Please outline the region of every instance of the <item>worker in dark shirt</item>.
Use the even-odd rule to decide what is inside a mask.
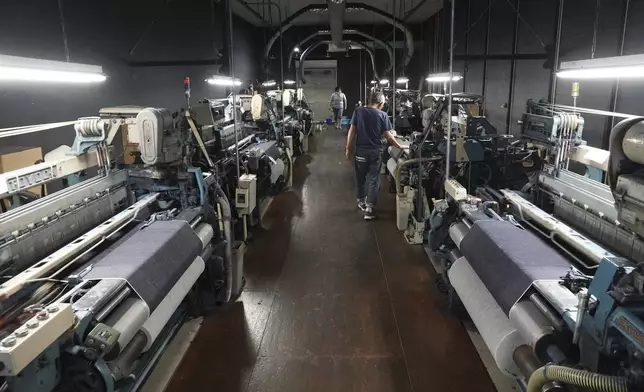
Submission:
[[[350,162],[352,155],[354,159],[357,187],[357,197],[358,207],[365,213],[364,220],[372,220],[376,218],[375,210],[380,186],[380,170],[382,163],[383,137],[393,146],[402,149],[394,137],[395,133],[392,129],[391,123],[387,114],[381,110],[385,102],[385,95],[380,92],[376,92],[371,95],[369,105],[355,109],[348,134],[346,148],[346,157]]]

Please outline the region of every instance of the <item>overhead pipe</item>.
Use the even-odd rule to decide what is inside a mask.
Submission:
[[[329,44],[333,42],[329,40],[323,40],[325,41],[320,41],[313,44],[303,51],[300,60],[300,65],[298,71],[299,79],[302,84],[306,84],[306,81],[304,77],[304,62],[307,56],[314,50],[318,47],[324,44]],[[375,54],[372,48],[369,47],[363,43],[356,41],[349,40],[347,41],[343,41],[340,45],[353,45],[358,46],[369,53],[371,60],[374,76],[377,79],[379,79],[378,74],[376,69],[375,58]]]
[[[346,2],[343,0],[339,1],[335,0],[327,0],[328,7],[329,13],[329,25],[331,33],[331,37],[332,43],[338,47],[342,45],[343,37],[343,22],[344,14],[346,7]]]
[[[413,55],[414,51],[413,36],[400,19],[396,18],[374,6],[363,3],[352,3],[347,5],[345,9],[355,9],[369,11],[375,13],[391,24],[405,33],[406,45],[402,66],[406,68]],[[264,55],[266,63],[270,55],[271,48],[277,39],[287,30],[293,26],[294,20],[307,12],[321,10],[328,10],[328,4],[312,4],[302,8],[295,12],[280,24],[280,31],[276,32],[272,38],[267,42]]]
[[[383,47],[387,52],[389,56],[389,63],[385,71],[386,73],[391,71],[393,64],[393,58],[394,54],[392,49],[390,45],[383,41],[371,35],[358,30],[348,29],[343,30],[343,35],[358,35],[372,41],[377,44]],[[294,57],[296,52],[295,49],[303,46],[307,42],[316,37],[321,36],[327,36],[332,34],[329,30],[320,30],[320,31],[313,33],[306,37],[295,45],[291,49],[287,58],[287,66],[289,71],[291,70],[293,57]]]

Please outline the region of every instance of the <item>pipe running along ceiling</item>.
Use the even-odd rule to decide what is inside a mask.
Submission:
[[[314,50],[318,47],[324,44],[330,44],[333,42],[329,40],[323,40],[325,41],[320,41],[313,44],[303,51],[300,59],[300,63],[298,68],[298,72],[299,78],[302,84],[306,84],[306,80],[304,76],[304,62],[307,56]],[[363,43],[358,41],[346,40],[341,43],[342,46],[346,46],[350,51],[351,45],[359,47],[364,50],[369,54],[371,61],[373,71],[375,79],[379,79],[376,67],[375,60],[375,54],[373,49],[367,46]]]
[[[406,42],[401,68],[406,67],[414,53],[413,36],[400,19],[396,18],[376,7],[363,3],[351,3],[346,5],[346,9],[355,9],[372,12],[378,15],[384,20],[393,25],[404,33]],[[265,47],[264,61],[266,69],[268,66],[268,61],[272,47],[281,34],[282,34],[294,25],[293,21],[308,12],[319,10],[328,10],[328,4],[312,4],[302,8],[294,13],[282,22],[275,34],[270,38]]]
[[[348,29],[345,29],[342,31],[343,35],[358,35],[363,37],[383,47],[387,51],[389,59],[389,62],[385,70],[385,74],[386,73],[390,72],[393,66],[393,51],[390,45],[383,41],[379,39],[361,31]],[[291,48],[288,55],[287,60],[287,66],[289,71],[291,70],[293,57],[295,56],[295,48],[302,47],[305,43],[318,36],[327,36],[332,34],[329,30],[322,30],[309,35],[306,37]]]

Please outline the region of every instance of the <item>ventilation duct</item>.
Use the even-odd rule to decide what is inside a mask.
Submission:
[[[306,84],[306,80],[304,76],[304,64],[306,57],[318,47],[325,44],[328,45],[333,43],[329,40],[323,40],[325,41],[320,41],[313,44],[303,51],[301,56],[300,61],[298,72],[299,78],[302,84]],[[378,75],[375,62],[375,54],[373,49],[367,46],[363,43],[356,41],[348,40],[341,43],[342,46],[350,48],[350,46],[355,46],[359,47],[364,50],[369,54],[375,79],[378,79]]]
[[[400,19],[394,18],[389,14],[371,5],[363,3],[351,3],[346,5],[346,9],[354,9],[372,12],[378,15],[383,19],[397,28],[404,32],[406,41],[405,50],[401,67],[407,66],[414,52],[413,37],[412,33],[408,30]],[[271,38],[268,42],[265,48],[265,66],[267,66],[270,53],[272,47],[281,34],[282,34],[292,26],[295,19],[308,12],[316,10],[328,10],[328,4],[312,4],[298,10],[282,22],[277,32]]]
[[[389,62],[384,72],[386,73],[390,72],[393,66],[393,51],[390,45],[379,39],[361,31],[345,29],[343,31],[343,35],[358,35],[383,47],[388,52]],[[287,66],[290,71],[292,64],[292,60],[295,55],[304,44],[314,38],[320,36],[327,36],[331,35],[331,32],[327,30],[321,30],[306,37],[295,45],[290,51],[287,60]]]

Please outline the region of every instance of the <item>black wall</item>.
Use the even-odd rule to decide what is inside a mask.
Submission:
[[[183,79],[187,75],[192,79],[193,100],[209,97],[223,97],[227,92],[224,88],[208,85],[204,80],[219,68],[216,63],[221,64],[221,73],[228,73],[228,48],[225,30],[227,15],[222,5],[212,3],[208,0],[187,0],[171,2],[165,8],[162,1],[148,0],[99,2],[80,0],[62,0],[71,62],[102,65],[109,79],[102,84],[78,85],[31,83],[2,83],[0,95],[0,128],[13,126],[72,120],[79,117],[96,115],[101,106],[129,105],[157,106],[177,110],[184,106]],[[2,54],[14,55],[64,61],[65,57],[57,1],[47,0],[23,0],[19,2],[5,2],[0,7],[4,20],[0,27],[0,46]],[[235,75],[243,80],[256,78],[259,73],[259,52],[254,28],[241,19],[234,18],[234,42]],[[1,139],[0,143],[12,145],[39,146],[46,152],[62,144],[71,144],[74,135],[72,129],[67,128],[20,137]],[[134,66],[142,62],[168,62],[174,66]],[[153,20],[157,20],[131,54],[130,50],[142,36]],[[210,65],[188,66],[192,62],[205,62]]]
[[[485,80],[486,116],[501,130],[517,134],[527,98],[547,99],[550,80],[550,68],[554,53],[558,0],[520,0],[518,4],[521,17],[525,22],[518,22],[517,54],[522,55],[530,54],[543,55],[544,59],[526,60],[516,60],[515,83],[511,82],[512,60],[487,60],[473,59],[455,61],[454,71],[465,74],[465,80],[454,85],[457,90],[483,94],[484,68],[487,62],[487,73]],[[517,8],[517,0],[494,1],[489,12],[487,0],[456,0],[455,43],[455,56],[484,55],[489,13],[489,48],[487,53],[491,55],[512,55],[516,14],[510,4]],[[588,0],[566,0],[564,8],[560,61],[566,61],[592,58],[591,54],[597,2]],[[595,57],[618,56],[626,0],[601,0]],[[644,42],[641,38],[644,31],[644,1],[631,1],[624,45],[624,54],[644,53]],[[611,93],[615,83],[611,81],[581,81],[581,96],[577,101],[578,106],[608,110],[611,102]],[[644,82],[636,80],[621,84],[617,96],[616,111],[644,115],[642,105]],[[606,148],[605,141],[606,117],[585,115],[586,123],[584,137],[590,145]],[[556,103],[572,105],[571,80],[557,80]],[[445,45],[443,53],[442,70],[447,71],[447,53]],[[514,89],[513,100],[509,101],[511,85]],[[511,112],[508,121],[508,108]]]

